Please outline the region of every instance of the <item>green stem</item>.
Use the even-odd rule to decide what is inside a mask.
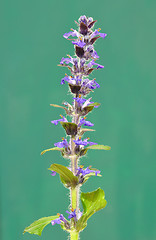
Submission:
[[[78,240],[79,238],[79,233],[75,231],[71,231],[70,234],[70,239],[73,240]]]

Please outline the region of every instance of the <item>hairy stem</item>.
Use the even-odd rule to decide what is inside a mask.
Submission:
[[[78,186],[74,187],[73,186],[70,190],[70,194],[71,204],[70,202],[71,208],[76,209],[76,215],[78,214],[79,210],[79,193],[80,187]],[[73,140],[77,139],[73,135],[70,140],[71,156],[71,170],[75,176],[78,168],[78,157],[75,153],[75,144]],[[73,218],[71,221],[72,230],[73,229],[70,234],[70,239],[73,240],[78,240],[79,238],[79,231],[78,233],[75,229],[75,223]],[[74,102],[75,116],[73,118],[72,122],[78,124],[79,120],[79,115],[77,113],[77,105],[76,101]]]
[[[78,240],[79,238],[79,233],[76,231],[71,231],[70,234],[70,239],[73,240]]]

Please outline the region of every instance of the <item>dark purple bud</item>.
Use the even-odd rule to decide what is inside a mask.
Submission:
[[[75,85],[73,85],[69,84],[70,89],[72,93],[77,94],[79,93],[81,86]]]
[[[90,41],[91,44],[94,44],[96,40],[100,38],[100,36],[99,36],[92,38]]]
[[[84,56],[84,52],[83,48],[76,46],[75,49],[76,51],[76,55],[81,58]]]
[[[89,69],[86,73],[86,75],[89,75],[91,73],[93,73],[91,72],[95,69],[93,68]]]
[[[88,31],[88,29],[87,25],[82,22],[80,24],[80,33],[84,35],[87,35]]]
[[[95,20],[91,22],[88,26],[88,28],[92,28],[97,21],[98,20]]]

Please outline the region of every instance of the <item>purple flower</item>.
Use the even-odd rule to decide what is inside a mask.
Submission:
[[[72,57],[66,58],[63,57],[60,62],[60,64],[62,64],[67,63],[65,64],[73,63],[73,58]]]
[[[97,29],[91,34],[91,38],[93,38],[98,35],[104,39],[107,35],[106,33],[102,33],[98,32],[102,29],[100,28],[98,29]]]
[[[60,115],[61,117],[61,119],[51,121],[51,124],[52,122],[55,126],[56,124],[57,126],[58,122],[68,122],[66,118],[64,116]]]
[[[69,145],[66,139],[64,138],[62,138],[63,141],[62,142],[58,142],[53,145],[57,147],[60,148],[68,148],[69,146]]]
[[[65,212],[69,214],[68,218],[70,219],[73,218],[77,221],[76,213],[76,209],[71,209],[71,212],[67,211]]]
[[[79,107],[83,108],[82,109],[91,104],[95,102],[91,102],[91,100],[90,102],[91,98],[87,99],[83,98],[81,98],[81,94],[79,94],[79,97],[75,98],[72,99],[76,100],[77,104],[78,102]],[[99,106],[95,106],[93,107],[97,107]]]
[[[95,89],[100,87],[100,85],[94,80],[96,79],[90,80],[86,78],[86,79],[83,80],[82,86],[86,87],[90,89]]]
[[[96,61],[94,60],[90,61],[87,65],[88,68],[90,68],[94,65],[97,65],[97,69],[102,68],[104,68],[104,66],[94,62]]]
[[[83,140],[82,140],[80,136],[77,140],[73,140],[73,143],[74,141],[76,145],[81,145],[85,146],[89,144],[90,145],[96,145],[98,144],[93,142],[87,141],[90,139],[88,138],[87,138]]]
[[[81,67],[83,67],[86,61],[84,58],[81,58],[80,63]]]
[[[88,59],[92,57],[92,58],[96,59],[100,58],[99,57],[96,51],[95,51],[93,46],[91,45],[87,47],[86,52],[86,58]]]
[[[78,46],[82,48],[87,44],[81,40],[83,39],[79,38],[81,39],[79,39],[76,41],[72,41],[73,44]]]
[[[80,97],[74,98],[73,97],[74,101],[75,99],[79,106],[80,106],[87,101],[86,100],[86,99],[81,98],[81,95],[78,96]]]
[[[56,172],[55,171],[51,171],[51,175],[54,176],[56,175]]]
[[[70,76],[66,75],[61,81],[61,84],[65,84],[65,80],[66,81],[71,84],[74,85],[79,85],[82,80],[82,79],[79,78],[79,76],[74,77],[74,78]]]
[[[69,214],[68,219],[74,218],[75,222],[76,221],[82,216],[82,212],[79,210],[76,216],[76,209],[73,209],[72,207],[71,212],[67,211],[65,212]]]
[[[84,126],[94,126],[94,124],[89,121],[84,120],[87,118],[85,117],[81,119],[78,125],[78,126],[82,126],[84,123]]]
[[[60,217],[56,219],[51,221],[52,226],[53,225],[57,224],[61,224],[62,222],[67,223],[67,221],[64,217],[63,214],[56,214]]]
[[[80,16],[79,20],[78,20],[80,24],[82,22],[87,25],[87,18],[84,14],[84,16]]]
[[[81,174],[84,176],[93,172],[93,174],[94,172],[96,177],[97,175],[98,174],[102,171],[96,170],[91,170],[90,167],[88,167],[85,169],[82,168],[85,166],[81,165],[77,170],[77,172],[76,176],[79,176]]]
[[[73,30],[69,32],[64,34],[63,37],[67,39],[69,36],[76,37],[74,36],[79,37],[80,37],[80,33],[73,29],[70,30]]]

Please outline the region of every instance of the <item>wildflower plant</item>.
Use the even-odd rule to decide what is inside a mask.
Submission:
[[[41,155],[49,151],[59,151],[61,154],[69,163],[67,167],[56,163],[53,163],[49,168],[53,177],[57,174],[60,174],[60,179],[63,184],[70,192],[70,204],[69,208],[66,212],[67,218],[62,214],[55,214],[57,215],[42,218],[36,221],[23,231],[32,234],[42,235],[41,234],[45,226],[49,224],[56,225],[60,225],[62,229],[68,232],[71,240],[79,240],[79,234],[87,225],[88,219],[95,213],[105,207],[107,203],[105,199],[105,192],[100,188],[92,192],[82,193],[80,195],[80,189],[82,185],[88,181],[91,176],[101,176],[99,170],[90,166],[79,165],[80,163],[80,159],[86,155],[87,151],[92,149],[109,150],[111,147],[104,145],[100,145],[87,138],[82,137],[89,131],[95,131],[90,128],[84,128],[84,126],[91,127],[95,125],[85,117],[94,109],[98,108],[100,104],[92,101],[92,97],[88,98],[88,95],[101,86],[94,79],[90,79],[89,76],[94,70],[105,68],[96,62],[99,57],[94,48],[94,43],[100,38],[104,38],[108,35],[100,32],[100,28],[93,30],[94,24],[97,22],[91,17],[81,16],[77,22],[75,21],[78,27],[78,31],[73,29],[69,32],[64,34],[64,38],[70,40],[74,47],[75,51],[74,57],[67,55],[67,57],[61,59],[59,66],[66,67],[70,70],[71,74],[70,76],[65,74],[65,76],[61,81],[61,85],[68,84],[73,100],[72,104],[64,101],[63,106],[52,104],[50,106],[62,108],[65,112],[66,117],[61,115],[60,119],[51,121],[52,124],[56,125],[61,124],[64,129],[66,134],[66,138],[63,137],[59,142],[54,143],[54,147],[44,150]],[[82,204],[83,209],[80,210],[80,199]]]

